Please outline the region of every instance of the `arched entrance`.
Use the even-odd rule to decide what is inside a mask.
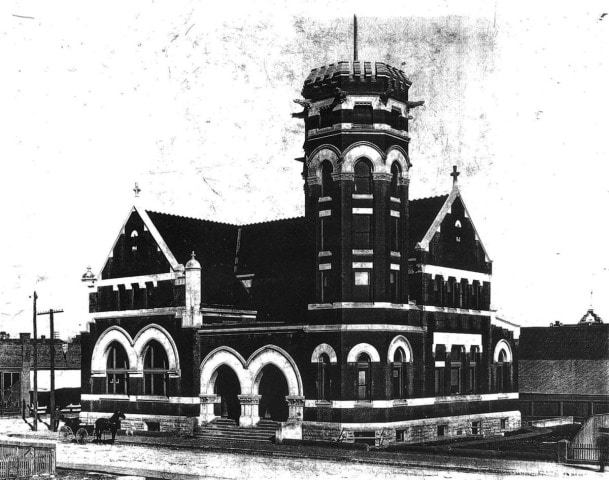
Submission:
[[[226,365],[221,365],[216,372],[216,379],[214,385],[214,393],[220,397],[220,402],[215,405],[215,414],[223,418],[229,418],[238,421],[241,413],[241,409],[238,395],[241,394],[241,389],[239,379],[237,375],[232,368]]]
[[[285,375],[276,365],[268,364],[261,369],[259,383],[259,394],[261,395],[259,407],[259,414],[261,419],[270,419],[276,421],[284,422],[288,419],[289,409],[286,397],[289,393],[287,381]]]

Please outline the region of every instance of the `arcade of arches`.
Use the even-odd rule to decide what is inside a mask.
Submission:
[[[221,347],[211,352],[201,363],[201,422],[209,422],[219,417],[229,418],[239,422],[239,426],[251,426],[257,424],[262,418],[277,421],[302,420],[304,404],[302,381],[299,371],[290,355],[278,347],[272,345],[268,345],[253,353],[247,361],[236,351],[229,347]]]

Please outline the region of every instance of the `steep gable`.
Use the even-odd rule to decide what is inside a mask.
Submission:
[[[178,268],[178,264],[175,258],[154,226],[146,213],[133,207],[122,227],[101,270],[101,279],[107,279],[166,273]]]
[[[410,220],[412,225],[410,242],[414,249],[425,257],[425,263],[465,270],[469,270],[490,273],[491,261],[472,221],[456,183],[448,196],[433,197],[411,202]]]

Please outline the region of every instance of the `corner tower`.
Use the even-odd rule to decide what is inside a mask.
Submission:
[[[339,62],[311,70],[302,90],[303,100],[296,100],[305,110],[295,115],[305,120],[304,165],[303,170],[306,198],[305,214],[316,237],[316,274],[315,291],[310,301],[310,309],[316,305],[349,303],[408,304],[407,272],[408,268],[408,194],[410,161],[408,153],[409,139],[408,128],[409,110],[424,102],[409,102],[408,93],[411,83],[402,71],[382,62],[353,60]]]

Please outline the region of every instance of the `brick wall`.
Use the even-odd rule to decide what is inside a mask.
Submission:
[[[521,359],[519,363],[519,384],[521,392],[526,393],[571,394],[609,395],[609,360],[582,360],[578,359],[566,360],[531,360]]]

